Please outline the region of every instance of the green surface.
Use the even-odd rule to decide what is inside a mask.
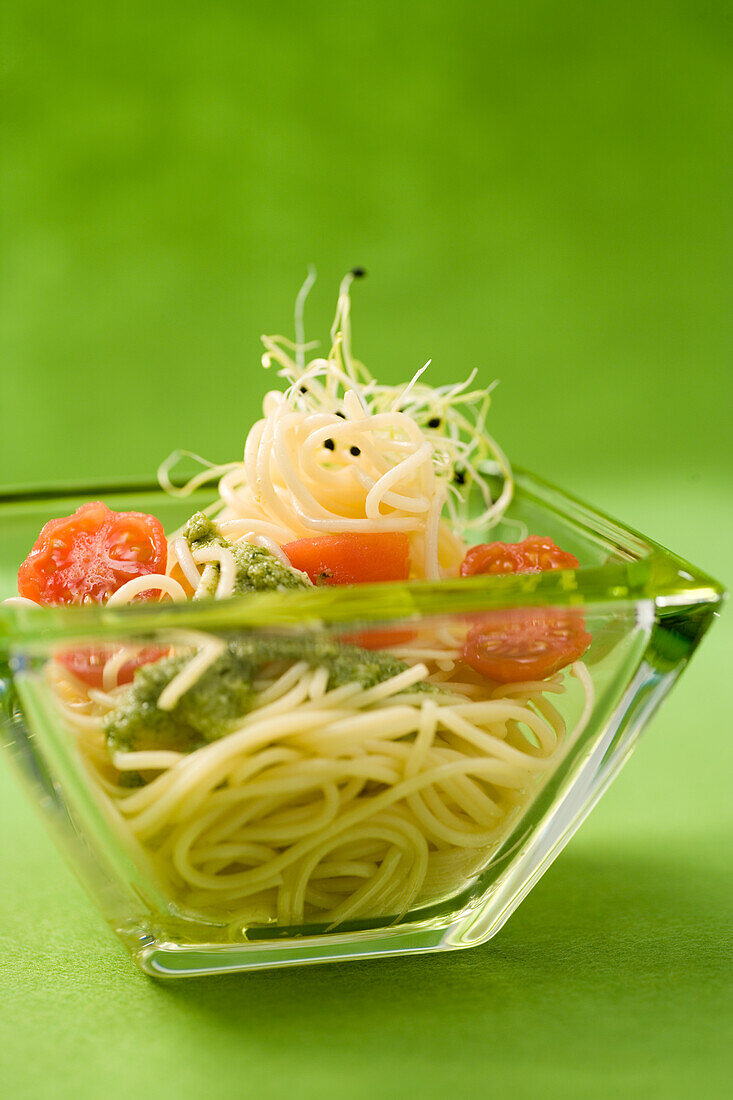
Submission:
[[[267,380],[257,366],[259,331],[291,331],[291,303],[309,260],[321,270],[309,312],[310,332],[326,334],[339,276],[356,262],[371,273],[355,290],[355,347],[374,372],[396,381],[433,356],[436,382],[479,368],[482,380],[500,377],[491,425],[512,457],[612,512],[731,584],[730,342],[725,302],[731,222],[722,170],[731,21],[726,3],[665,0],[633,5],[583,2],[358,4],[128,3],[116,13],[97,4],[9,0],[2,37],[8,89],[3,150],[2,333],[0,483],[148,474],[173,447],[185,445],[222,461],[238,454]],[[726,695],[733,627],[724,617],[652,725],[633,760],[576,838],[493,943],[466,953],[160,985],[138,974],[87,901],[5,767],[0,773],[0,940],[3,950],[0,1083],[14,1097],[314,1097],[498,1095],[520,1097],[722,1097],[731,1071],[730,706]]]

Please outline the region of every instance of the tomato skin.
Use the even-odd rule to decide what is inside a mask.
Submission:
[[[365,534],[347,533],[298,540],[285,544],[282,548],[292,565],[307,574],[313,583],[321,585],[345,585],[374,582],[407,580],[409,573],[409,541],[406,534],[399,532],[381,532]]]
[[[570,569],[579,567],[579,561],[574,555],[557,547],[550,537],[530,536],[521,542],[515,544],[498,542],[474,546],[469,549],[460,567],[460,575],[465,577],[483,574],[500,575],[518,573],[536,573],[557,569]]]
[[[575,610],[536,608],[516,608],[485,613],[467,635],[462,652],[462,660],[480,674],[494,681],[505,683],[544,679],[579,659],[592,643],[592,636],[586,632],[583,615]],[[517,544],[496,542],[473,547],[467,552],[460,570],[461,576],[533,573],[579,567],[579,561],[574,555],[561,549],[549,537],[531,536]]]
[[[167,543],[162,525],[155,517],[137,512],[116,513],[107,508],[101,501],[83,504],[72,515],[51,520],[44,525],[31,551],[18,571],[18,590],[20,595],[44,605],[63,604],[102,603],[127,581],[139,576],[165,571],[167,560]]]
[[[103,676],[105,664],[113,654],[114,649],[99,647],[87,647],[60,652],[56,656],[58,661],[74,676],[88,686],[101,689],[103,685]],[[117,674],[117,685],[129,684],[133,679],[136,670],[146,664],[159,660],[170,652],[170,648],[151,645],[143,648],[121,666]]]
[[[462,659],[480,674],[500,683],[506,683],[545,679],[580,658],[590,646],[593,637],[586,631],[582,614],[574,610],[542,608],[516,608],[484,613],[481,623],[470,630],[463,647]]]

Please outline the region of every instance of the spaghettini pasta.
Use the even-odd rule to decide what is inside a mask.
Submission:
[[[391,918],[460,890],[487,862],[541,785],[571,732],[551,698],[565,691],[567,674],[580,680],[586,700],[578,725],[584,724],[591,704],[592,686],[580,658],[591,640],[578,616],[525,617],[504,612],[474,624],[449,619],[325,637],[316,633],[211,635],[171,630],[148,643],[60,651],[45,672],[54,696],[99,789],[114,809],[119,826],[145,853],[180,911],[235,929],[268,922],[289,926]],[[160,480],[169,491],[182,496],[210,480],[218,483],[213,505],[165,540],[154,517],[112,513],[99,501],[46,525],[19,574],[20,598],[49,602],[221,599],[265,589],[295,590],[321,584],[432,580],[475,574],[574,567],[578,562],[545,538],[467,547],[470,529],[485,531],[502,516],[512,496],[511,467],[484,427],[490,390],[471,390],[471,383],[431,389],[418,373],[402,388],[379,385],[350,353],[349,276],[342,283],[328,357],[306,360],[301,294],[296,315],[296,342],[265,337],[264,366],[277,366],[287,388],[266,394],[262,418],[249,429],[241,461],[203,469],[179,487],[171,474],[183,452],[163,464]],[[486,463],[503,479],[494,500]],[[469,488],[482,503],[475,515],[466,504]]]

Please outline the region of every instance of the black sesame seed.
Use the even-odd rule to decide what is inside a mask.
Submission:
[[[357,446],[354,445],[350,447],[350,452],[353,456],[358,457],[361,453],[361,449]]]
[[[441,423],[441,417],[433,417],[428,420],[427,425],[430,428],[436,428],[440,427]]]
[[[345,413],[341,411],[337,410],[335,414],[338,417],[342,419],[346,419],[347,418]]]
[[[301,385],[300,388],[300,394],[304,394],[308,393],[308,389],[306,385]]]
[[[356,278],[362,278],[366,276],[367,272],[363,267],[358,266],[351,269],[351,274]]]
[[[466,474],[464,470],[460,469],[456,469],[454,472],[453,479],[454,483],[458,485],[464,485],[466,480]]]
[[[327,438],[323,444],[325,448],[331,451],[335,451],[335,441],[331,438]]]

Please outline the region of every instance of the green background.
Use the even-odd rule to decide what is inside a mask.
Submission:
[[[320,273],[306,316],[310,335],[326,336],[339,277],[355,263],[370,273],[354,290],[355,351],[382,378],[398,382],[432,357],[435,383],[464,377],[475,365],[484,383],[499,377],[490,424],[512,458],[586,497],[726,580],[732,543],[730,330],[725,309],[732,227],[724,151],[729,127],[731,9],[716,0],[642,2],[342,2],[255,4],[223,0],[112,4],[9,0],[2,19],[4,81],[0,484],[151,475],[170,449],[186,446],[219,461],[237,457],[269,379],[258,366],[260,332],[292,331],[292,303],[310,261]],[[467,953],[159,985],[138,974],[104,928],[5,768],[0,775],[0,940],[3,952],[0,1079],[16,1097],[355,1097],[487,1093],[520,1097],[722,1097],[730,1060],[730,710],[722,688],[730,676],[731,627],[724,618],[651,728],[636,757],[564,854],[493,943]]]

